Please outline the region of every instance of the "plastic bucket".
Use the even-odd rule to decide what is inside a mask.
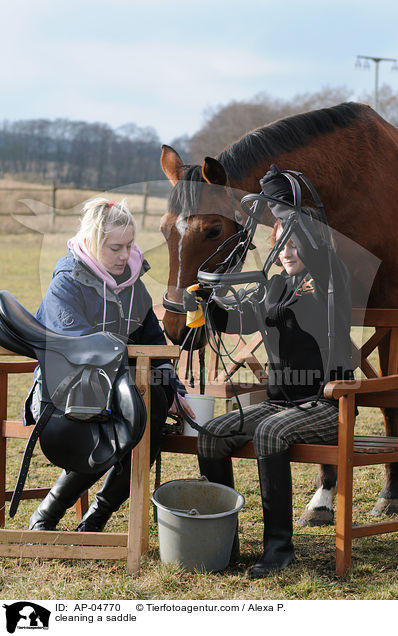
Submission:
[[[194,421],[201,425],[205,424],[209,421],[214,418],[215,397],[199,394],[186,394],[184,398],[195,413],[195,419]],[[184,421],[184,429],[183,431],[184,435],[193,436],[198,436],[198,431],[190,426],[190,424]]]
[[[158,487],[153,493],[152,500],[157,508],[158,529],[160,557],[163,562],[178,562],[185,571],[217,571],[225,569],[229,562],[238,520],[238,514],[245,502],[243,495],[232,488],[209,481],[205,476],[198,479],[185,479],[169,481]]]

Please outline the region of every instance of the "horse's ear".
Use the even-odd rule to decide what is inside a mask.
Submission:
[[[227,184],[227,176],[224,168],[220,162],[216,159],[211,157],[205,157],[205,159],[202,168],[202,173],[204,178],[208,183],[213,184],[224,186]]]
[[[171,147],[167,145],[162,145],[162,151],[160,163],[163,171],[174,187],[178,181],[181,177],[183,173],[183,167],[184,165],[182,160],[176,151]]]

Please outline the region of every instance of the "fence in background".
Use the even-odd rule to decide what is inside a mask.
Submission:
[[[134,214],[140,216],[140,228],[144,229],[148,216],[161,217],[165,211],[165,204],[169,189],[169,182],[148,182],[131,186],[125,191],[119,190],[110,192],[115,196],[122,195],[127,196],[141,196],[143,199],[139,210],[134,205]],[[29,210],[17,212],[18,216],[27,216],[46,215],[50,214],[50,231],[55,229],[56,219],[67,217],[78,217],[81,211],[67,210],[58,209],[60,193],[67,190],[78,193],[90,192],[95,194],[92,196],[99,196],[105,192],[89,188],[74,188],[57,186],[54,182],[51,186],[36,188],[30,185],[25,187],[21,181],[21,187],[0,187],[0,197],[2,192],[32,192],[49,193],[49,198],[48,209],[41,212],[37,211],[34,212]],[[158,211],[150,208],[150,198],[156,198],[157,202],[160,200],[164,201],[164,205],[160,206]],[[8,217],[13,216],[14,212],[0,210],[0,217]]]

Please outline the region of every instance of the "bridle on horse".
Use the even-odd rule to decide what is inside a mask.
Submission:
[[[264,193],[248,194],[241,199],[241,206],[247,217],[245,225],[235,234],[222,243],[212,255],[200,266],[197,277],[200,287],[197,293],[198,297],[205,290],[210,290],[205,300],[200,300],[185,290],[182,304],[172,309],[176,313],[183,313],[200,303],[205,317],[209,344],[213,343],[226,371],[221,352],[214,336],[215,329],[211,322],[210,315],[207,309],[210,300],[214,300],[226,310],[239,312],[242,302],[251,302],[265,348],[267,348],[263,317],[258,300],[259,296],[264,298],[267,292],[269,271],[293,233],[296,226],[300,227],[314,248],[318,248],[303,222],[302,215],[309,213],[301,207],[302,198],[299,179],[305,184],[312,196],[318,212],[318,220],[328,252],[328,265],[329,269],[328,284],[328,356],[325,372],[317,394],[311,404],[316,405],[322,395],[331,367],[335,338],[334,301],[334,286],[332,264],[332,255],[333,249],[329,227],[321,199],[309,180],[300,171],[286,170],[280,173],[287,178],[292,189],[293,203]],[[261,270],[249,271],[241,271],[244,260],[250,247],[263,213],[269,202],[282,205],[291,209],[282,231],[268,255]],[[206,266],[217,254],[225,249],[234,239],[238,242],[232,251],[214,271],[207,271]],[[192,427],[214,436],[219,436],[204,429],[190,418],[179,405],[184,418],[188,420]],[[308,398],[293,401],[285,394],[286,401],[291,406],[300,407],[300,403],[308,402]],[[243,423],[243,414],[237,394],[236,396],[241,418],[241,427],[233,435],[242,433]],[[234,285],[254,285],[255,286],[235,291]],[[164,305],[166,309],[169,302],[165,294]],[[228,380],[233,384],[228,372]],[[228,437],[229,434],[220,436]]]
[[[232,206],[235,216],[235,226],[236,232],[222,243],[201,266],[202,269],[221,252],[233,242],[237,241],[236,245],[232,251],[224,261],[218,265],[214,271],[220,272],[225,271],[231,271],[231,267],[238,266],[242,267],[248,249],[256,249],[250,240],[248,243],[247,222],[243,227],[236,217],[240,217],[239,206],[236,197],[232,188],[228,184],[227,190],[231,200]],[[162,303],[164,308],[171,313],[186,315],[187,311],[185,303],[172,300],[168,298],[166,289],[163,296]],[[241,253],[242,248],[244,248],[244,252]]]

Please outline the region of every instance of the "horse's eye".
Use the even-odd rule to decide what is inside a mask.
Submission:
[[[222,225],[217,225],[215,226],[214,226],[206,232],[205,237],[207,239],[214,239],[219,237],[222,231]]]

